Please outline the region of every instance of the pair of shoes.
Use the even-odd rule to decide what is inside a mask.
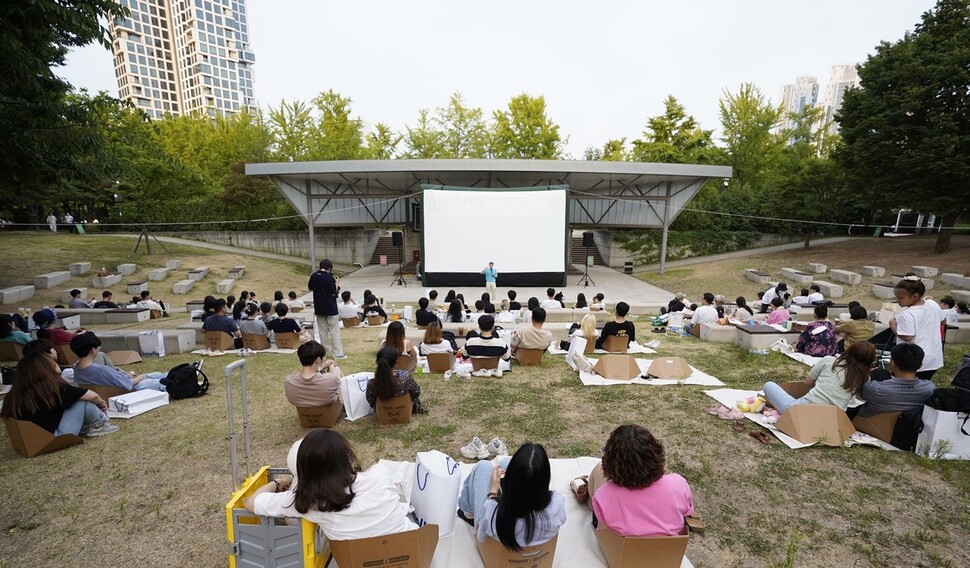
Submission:
[[[726,409],[728,408],[723,406],[724,410],[718,410],[717,416],[719,419],[730,420],[739,420],[744,418],[744,414],[740,411],[736,409]]]
[[[466,379],[470,379],[471,377],[471,373],[470,373],[466,370],[462,370],[460,371],[456,371],[454,374],[461,378]]]
[[[740,420],[735,420],[733,424],[732,423],[732,427],[735,432],[740,432],[738,433],[745,431],[745,428],[743,419],[738,419]]]
[[[711,414],[709,415],[717,416],[724,412],[728,412],[730,410],[726,406],[722,405],[716,405],[706,409],[706,413]]]
[[[481,369],[471,373],[472,376],[479,377],[488,377],[492,376],[492,374],[491,370],[485,369]]]
[[[447,381],[448,379],[449,381],[452,375],[452,371],[450,369],[443,374],[443,379]]]
[[[468,445],[459,449],[462,456],[468,459],[485,459],[496,456],[507,456],[508,452],[506,444],[497,437],[493,437],[488,444],[483,443],[478,436],[474,436]]]
[[[465,513],[465,512],[458,508],[457,513],[457,517],[465,522],[470,525],[474,527],[474,521],[472,518],[468,518]]]
[[[502,378],[503,374],[502,370],[498,368],[490,370],[490,375],[495,378]]]
[[[656,349],[660,347],[660,341],[658,340],[652,340],[648,342],[644,344],[644,346],[651,349]]]
[[[89,437],[96,437],[112,433],[118,431],[119,427],[111,423],[110,420],[105,419],[99,424],[94,424],[88,427],[86,434]]]
[[[748,433],[749,435],[763,444],[768,445],[772,444],[771,438],[766,432],[760,431],[749,431]]]
[[[661,333],[666,333],[666,328],[662,327],[656,327],[652,329],[653,334],[654,333],[658,333],[663,334]]]

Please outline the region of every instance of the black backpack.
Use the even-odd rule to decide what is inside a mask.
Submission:
[[[964,355],[964,362],[958,370],[952,382],[954,387],[970,390],[970,355]]]
[[[198,397],[203,395],[208,391],[209,385],[208,379],[204,372],[194,364],[183,363],[171,369],[168,373],[167,377],[163,381],[170,398],[174,400]]]

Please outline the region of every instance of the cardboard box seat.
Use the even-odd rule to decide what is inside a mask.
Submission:
[[[244,348],[250,349],[255,351],[259,351],[269,349],[271,346],[268,337],[260,334],[242,334],[242,339]]]
[[[483,542],[479,542],[477,546],[483,562],[486,568],[514,568],[518,567],[539,568],[552,568],[558,539],[558,534],[543,544],[524,548],[518,551],[510,551],[496,539],[488,538]]]
[[[230,335],[222,331],[206,331],[205,336],[205,347],[211,351],[224,351],[234,349],[234,338]]]
[[[15,452],[22,457],[30,458],[49,453],[74,445],[83,443],[82,439],[78,436],[71,434],[56,436],[32,422],[19,420],[5,417],[4,422],[7,433]]]
[[[454,353],[432,353],[427,355],[428,363],[430,372],[437,373],[443,373],[450,370],[454,367],[456,359]]]
[[[365,568],[377,566],[392,566],[396,568],[430,568],[439,539],[438,525],[428,524],[418,529],[394,534],[375,537],[342,541],[330,541],[331,552],[336,563],[342,568]]]
[[[0,361],[19,361],[23,356],[23,346],[17,343],[10,341],[0,341]]]
[[[280,333],[276,333],[275,336],[276,347],[279,349],[295,349],[299,348],[301,343],[299,333],[295,332],[284,332]]]
[[[309,407],[296,407],[301,427],[306,428],[332,428],[339,421],[343,407],[342,401],[338,400],[328,405]]]
[[[379,315],[372,315],[366,317],[366,321],[369,326],[378,326],[383,325],[384,321],[383,317]]]
[[[515,358],[519,365],[526,366],[541,366],[542,357],[545,350],[541,349],[534,349],[518,348],[516,351]]]
[[[856,430],[870,435],[884,442],[891,444],[895,427],[898,420],[903,413],[899,411],[882,413],[870,417],[857,416],[852,420],[852,424]]]
[[[376,419],[378,425],[406,424],[410,422],[412,412],[413,402],[409,393],[393,398],[384,400],[378,399],[376,405]]]
[[[625,537],[606,527],[594,531],[609,568],[637,568],[643,566],[649,566],[653,568],[680,568],[688,545],[688,535],[641,537]]]
[[[602,349],[611,353],[626,353],[628,350],[631,338],[626,336],[614,336],[612,335],[605,338],[602,343]]]
[[[399,370],[414,371],[417,366],[417,362],[415,358],[410,355],[406,354],[402,354],[397,357],[394,369]]]
[[[77,362],[78,358],[71,349],[69,345],[65,344],[63,345],[55,345],[54,347],[57,357],[58,364],[65,366],[70,366]]]
[[[500,357],[470,357],[474,372],[475,371],[485,369],[490,370],[498,368]]]
[[[775,426],[781,431],[802,443],[818,443],[830,446],[839,446],[856,431],[854,427],[843,409],[830,405],[807,404],[791,405],[780,417]]]
[[[351,318],[341,318],[341,321],[344,328],[348,328],[355,327],[359,326],[361,322],[359,317],[356,316]]]

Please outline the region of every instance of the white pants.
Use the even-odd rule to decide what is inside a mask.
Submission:
[[[334,357],[340,357],[344,355],[340,336],[340,318],[337,314],[332,316],[316,316],[316,322],[321,344],[327,349],[328,354]],[[327,344],[332,342],[332,346]]]
[[[497,298],[497,291],[495,282],[486,282],[485,287],[488,294],[492,303],[498,304],[499,302]]]

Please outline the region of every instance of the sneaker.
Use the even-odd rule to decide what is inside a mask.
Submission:
[[[490,372],[491,376],[497,378],[502,378],[503,374],[502,370],[498,368],[494,369],[493,368]]]
[[[443,374],[443,378],[445,381],[450,380],[450,379],[452,376],[452,372],[450,369]]]
[[[498,438],[494,437],[486,446],[486,448],[490,456],[507,456],[508,452],[507,445]]]
[[[460,454],[467,459],[488,459],[490,454],[488,450],[478,436],[474,436],[469,444],[461,448],[460,449]]]
[[[454,374],[461,378],[466,379],[470,379],[471,377],[471,373],[470,373],[466,370],[461,370],[463,371],[458,371]]]
[[[85,436],[92,437],[96,437],[112,433],[118,431],[119,427],[113,424],[109,420],[105,420],[99,425],[90,425]]]
[[[477,377],[488,377],[492,376],[492,374],[491,370],[486,369],[483,369],[472,372],[471,375]]]
[[[335,358],[339,360],[343,360],[348,358],[348,356],[343,354],[335,357]]]
[[[651,340],[645,344],[645,347],[652,349],[658,349],[660,346],[660,341],[656,340]]]

